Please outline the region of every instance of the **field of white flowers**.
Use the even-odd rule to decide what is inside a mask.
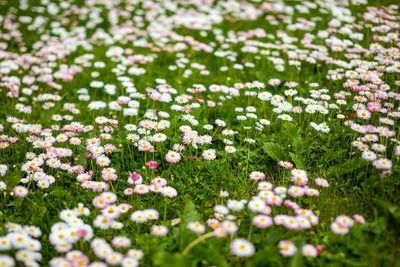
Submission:
[[[340,0],[297,1],[227,0],[0,0],[0,267],[17,266],[79,267],[134,266],[188,267],[195,266],[400,266],[400,261],[400,36],[400,10],[395,1]]]

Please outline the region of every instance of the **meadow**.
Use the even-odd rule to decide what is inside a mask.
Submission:
[[[52,266],[56,267],[153,266],[173,267],[206,266],[400,266],[400,104],[400,10],[395,1],[342,0],[299,1],[171,0],[0,0],[0,266]]]

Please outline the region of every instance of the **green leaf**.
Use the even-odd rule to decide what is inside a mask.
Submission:
[[[291,267],[296,267],[303,266],[303,257],[300,251],[298,251],[295,256],[291,258],[289,265]]]
[[[269,156],[276,161],[285,160],[287,159],[287,154],[283,146],[279,144],[270,142],[265,142],[263,148],[264,150],[268,155]]]
[[[285,132],[289,137],[292,140],[297,137],[299,136],[299,132],[297,127],[291,122],[287,121],[286,120],[284,125],[285,129]]]
[[[291,152],[290,155],[293,162],[295,163],[296,167],[296,168],[305,169],[306,169],[305,163],[304,162],[304,158],[302,156]]]
[[[76,164],[84,166],[86,165],[87,158],[86,154],[86,150],[84,146],[78,146],[77,148],[78,160],[74,163]]]
[[[196,266],[197,262],[191,260],[187,257],[182,256],[181,254],[177,253],[172,254],[164,251],[160,251],[154,255],[153,262],[154,266],[169,267],[181,267]]]
[[[198,221],[200,220],[200,216],[195,207],[195,204],[190,200],[188,200],[185,205],[182,220],[181,224],[182,223],[185,227],[187,223],[194,221]]]
[[[18,172],[12,172],[5,178],[5,182],[7,185],[7,189],[11,189],[10,190],[20,183],[22,175]]]

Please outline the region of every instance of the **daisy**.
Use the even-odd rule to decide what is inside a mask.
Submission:
[[[265,174],[261,172],[257,171],[252,171],[254,172],[251,172],[249,176],[251,180],[255,181],[264,179],[265,178]]]
[[[251,257],[255,252],[255,248],[253,244],[247,240],[242,238],[235,238],[230,244],[230,250],[231,254],[240,257]]]
[[[281,240],[278,245],[278,246],[280,249],[280,253],[285,257],[289,257],[293,256],[297,253],[297,249],[295,245],[291,242],[286,240]]]
[[[314,258],[318,255],[318,251],[317,250],[313,245],[307,244],[302,247],[302,255],[306,257],[310,257]]]
[[[189,224],[188,222],[187,228],[191,231],[195,233],[201,234],[205,232],[205,226],[201,224],[198,222],[190,222]]]
[[[153,225],[151,229],[151,234],[155,235],[156,236],[164,236],[168,234],[168,228],[166,226],[160,225]]]
[[[150,220],[157,220],[159,218],[159,214],[156,210],[152,209],[146,209],[148,210],[144,210],[144,213],[147,219]]]
[[[271,218],[271,217],[263,215],[256,215],[255,217],[254,215],[252,222],[256,227],[261,228],[267,228],[274,224]]]
[[[168,186],[164,186],[166,187],[162,187],[161,190],[160,190],[163,195],[167,197],[172,198],[176,196],[177,196],[177,192],[175,188]]]
[[[0,257],[0,266],[9,267],[15,266],[15,262],[13,258],[7,255],[5,255],[1,254]]]
[[[327,180],[322,178],[317,178],[316,177],[315,182],[318,186],[325,187],[329,187],[329,184]]]
[[[349,217],[345,215],[342,215],[338,216],[335,220],[335,222],[341,225],[341,226],[349,228],[353,226],[354,223],[352,219]]]
[[[319,191],[313,188],[307,188],[305,191],[305,195],[310,196],[319,196]]]
[[[373,165],[378,169],[391,169],[392,165],[392,161],[388,159],[384,158],[383,158],[373,161]]]
[[[7,186],[5,182],[1,181],[0,182],[0,191],[6,190],[7,188]]]
[[[293,164],[290,162],[284,161],[280,161],[279,160],[278,165],[287,169],[289,169],[293,167]]]
[[[272,194],[270,194],[270,195],[266,197],[266,202],[268,205],[272,205],[279,206],[282,204],[283,200],[284,199],[279,196]]]
[[[232,146],[225,146],[225,150],[226,152],[232,154],[230,153],[235,153],[236,152],[236,148]]]
[[[221,205],[217,205],[214,207],[214,211],[221,214],[226,215],[229,213],[228,207],[227,209],[225,206]]]
[[[361,153],[363,154],[361,155],[364,160],[369,161],[375,161],[377,157],[377,155],[373,152],[369,150],[365,150]]]
[[[222,238],[226,237],[228,233],[227,232],[224,228],[220,227],[216,227],[218,228],[215,228],[213,232],[214,232],[214,235],[218,238]]]
[[[288,190],[288,192],[291,196],[296,198],[299,197],[303,196],[305,192],[305,190],[301,187],[295,186],[291,186]]]
[[[125,259],[124,257],[120,263],[121,266],[124,267],[135,267],[139,266],[139,261],[134,258],[129,257],[125,257]]]
[[[7,236],[2,236],[4,237],[0,237],[0,251],[6,251],[11,249],[12,248],[12,244],[10,238]]]
[[[216,153],[214,149],[211,149],[203,151],[202,155],[205,160],[210,161],[214,160],[216,157]]]
[[[94,221],[93,220],[93,225],[98,228],[103,229],[108,229],[110,226],[112,221],[106,217],[101,215],[98,215]]]
[[[117,200],[117,195],[111,192],[105,192],[100,195],[103,198],[107,204],[112,204],[116,202]]]
[[[259,182],[257,188],[258,190],[262,191],[271,190],[273,186],[270,182],[266,182],[262,181],[264,182]]]
[[[110,265],[119,265],[123,258],[123,255],[121,253],[117,252],[111,252],[107,254],[105,258],[106,263],[108,263]]]
[[[118,247],[125,248],[130,246],[131,244],[131,240],[128,238],[124,236],[117,236],[113,238],[111,242],[113,246]]]
[[[143,255],[143,252],[140,250],[134,249],[130,249],[130,251],[129,249],[125,255],[127,257],[135,259],[138,261],[142,259]]]
[[[244,204],[242,202],[235,200],[228,200],[227,205],[228,208],[233,211],[239,211],[243,209],[244,208]]]
[[[135,186],[134,191],[135,193],[140,194],[147,194],[149,191],[149,186],[148,186],[144,184],[139,184]]]
[[[13,191],[15,195],[15,196],[19,197],[23,197],[27,196],[28,193],[28,189],[26,187],[22,186],[18,185],[20,186],[15,186],[13,189]]]
[[[251,211],[256,212],[262,212],[262,211],[264,208],[266,206],[264,201],[258,200],[252,200],[248,203],[248,207]]]
[[[139,210],[134,212],[133,212],[130,217],[132,221],[136,222],[137,223],[142,223],[147,221],[147,217],[145,213],[144,212],[144,211]]]
[[[276,187],[274,190],[274,192],[282,197],[285,197],[286,191],[287,193],[287,188],[285,187],[279,186],[281,187]]]
[[[181,158],[180,154],[174,151],[170,150],[166,155],[165,157],[167,162],[171,163],[175,163],[179,162]]]
[[[176,219],[172,219],[171,222],[171,226],[175,226],[179,224],[181,219],[179,218],[174,218]]]
[[[116,205],[110,205],[101,210],[102,215],[106,217],[111,220],[113,220],[119,217],[120,214],[119,209]]]
[[[292,216],[286,216],[284,221],[282,225],[288,229],[292,230],[296,230],[294,231],[301,229],[300,225],[296,218]]]

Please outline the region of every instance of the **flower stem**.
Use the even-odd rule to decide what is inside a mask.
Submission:
[[[187,255],[190,250],[199,243],[208,238],[215,236],[214,232],[210,232],[208,233],[203,235],[199,237],[193,241],[183,250],[182,254],[183,256]]]
[[[164,210],[163,222],[165,223],[166,219],[167,207],[167,201],[165,201]]]

